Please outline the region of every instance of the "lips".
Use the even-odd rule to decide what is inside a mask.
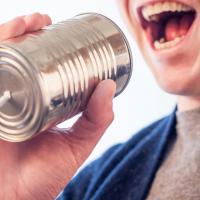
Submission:
[[[189,6],[179,2],[165,1],[160,2],[148,3],[137,8],[137,12],[141,25],[143,28],[149,41],[151,46],[154,50],[159,51],[171,48],[175,46],[185,39],[189,32],[194,22],[196,17],[196,13],[195,9]]]

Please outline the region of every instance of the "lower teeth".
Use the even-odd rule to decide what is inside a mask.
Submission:
[[[182,40],[183,40],[184,36],[180,36],[182,37],[177,37],[173,40],[172,41],[168,41],[166,42],[164,38],[162,38],[158,41],[155,41],[154,44],[155,49],[158,50],[170,48],[176,45]]]

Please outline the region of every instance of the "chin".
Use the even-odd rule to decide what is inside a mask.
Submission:
[[[157,79],[157,81],[159,85],[165,92],[175,95],[182,96],[195,97],[200,96],[200,77],[197,79],[189,77],[188,79],[188,77],[184,79],[183,77],[175,78],[170,77],[172,78],[166,77],[168,78],[161,77],[163,78]]]

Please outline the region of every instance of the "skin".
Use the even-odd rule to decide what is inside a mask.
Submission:
[[[70,128],[64,130],[54,128],[30,141],[16,144],[0,141],[0,159],[2,162],[0,166],[0,184],[1,186],[0,199],[5,200],[5,199],[36,200],[36,199],[45,200],[53,199],[57,196],[91,152],[113,119],[112,102],[116,87],[113,81],[108,80],[102,82],[98,85],[91,98],[86,109],[78,121]],[[199,63],[200,56],[199,52],[200,40],[199,27],[194,31],[192,39],[188,39],[187,49],[183,48],[176,53],[171,54],[161,57],[149,48],[143,29],[138,22],[135,13],[131,10],[138,3],[144,2],[144,0],[117,0],[125,21],[137,42],[139,47],[155,78],[160,86],[166,91],[177,95],[178,99],[178,106],[181,111],[193,109],[200,106],[200,61]],[[41,29],[43,26],[51,24],[51,19],[46,15],[36,13],[29,16],[19,17],[11,21],[0,26],[0,40],[3,40],[21,35],[27,32],[35,31]],[[197,9],[198,14],[200,11],[200,4],[199,0],[190,0],[190,4]],[[200,20],[198,20],[196,27],[200,26]],[[104,96],[104,99],[98,98]]]
[[[0,169],[0,183],[1,187],[0,196],[0,200],[6,200],[10,199],[15,200],[39,200],[50,200],[56,198],[91,152],[105,131],[112,121],[114,117],[112,109],[112,100],[116,90],[116,86],[114,82],[110,80],[106,80],[99,84],[91,97],[87,107],[83,114],[71,128],[65,129],[52,128],[45,133],[40,135],[32,140],[20,143],[11,143],[3,141],[0,141],[0,158],[1,162]],[[38,13],[34,13],[33,15],[18,17],[13,20],[1,25],[0,26],[0,41],[22,35],[28,32],[36,31],[47,25],[51,24],[51,20],[49,16]]]
[[[119,7],[128,27],[137,43],[145,60],[153,74],[160,87],[164,90],[170,93],[177,95],[178,103],[178,109],[181,111],[191,110],[200,106],[200,52],[199,54],[200,46],[200,26],[200,21],[199,17],[200,11],[200,0],[179,0],[182,2],[196,9],[197,14],[197,18],[196,22],[195,29],[185,41],[183,45],[175,51],[170,50],[164,54],[160,55],[153,50],[150,46],[143,28],[140,24],[135,10],[139,4],[156,2],[158,0],[118,0]]]

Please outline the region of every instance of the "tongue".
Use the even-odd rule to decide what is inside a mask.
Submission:
[[[165,33],[165,37],[167,41],[174,40],[175,38],[179,36],[179,22],[178,18],[173,18],[169,20],[166,25]]]
[[[193,21],[193,16],[189,14],[186,14],[180,18],[173,18],[168,21],[166,25],[165,33],[165,37],[167,41],[169,41],[173,40],[177,37],[185,36],[190,27]]]

